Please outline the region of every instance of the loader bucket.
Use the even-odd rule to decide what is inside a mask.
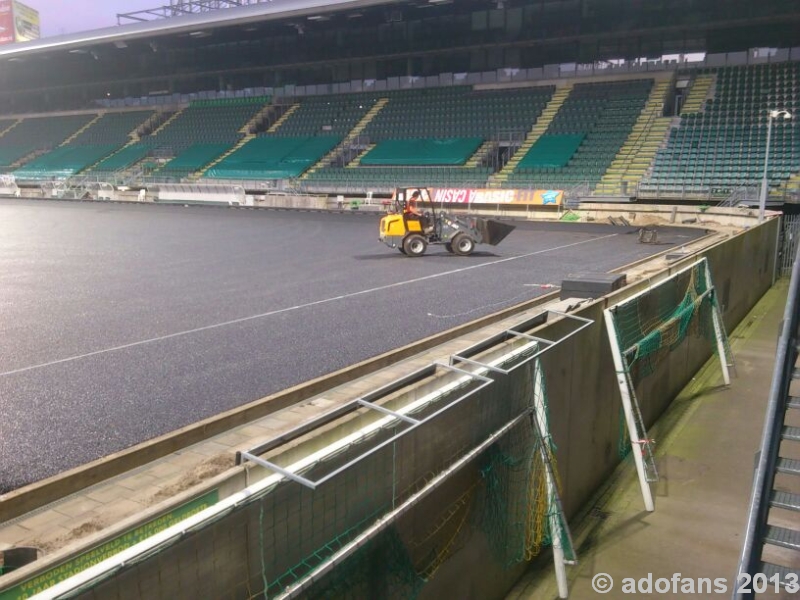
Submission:
[[[482,238],[482,243],[493,245],[497,245],[511,233],[517,227],[497,221],[478,218],[476,224],[476,228]]]

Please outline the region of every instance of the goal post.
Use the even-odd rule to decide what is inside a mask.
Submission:
[[[654,441],[648,437],[636,391],[637,384],[654,372],[658,363],[664,360],[691,335],[701,335],[709,339],[719,359],[724,383],[730,384],[729,367],[733,362],[707,260],[703,258],[625,300],[606,309],[604,313],[622,406],[624,442],[620,439],[620,450],[625,454],[631,451],[635,463],[646,511],[654,511],[654,504],[650,483],[659,480],[653,452]]]

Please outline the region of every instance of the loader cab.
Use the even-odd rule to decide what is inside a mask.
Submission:
[[[429,190],[426,188],[397,188],[393,196],[393,209],[396,214],[404,214],[412,199],[416,197],[416,202],[430,205],[431,201]]]

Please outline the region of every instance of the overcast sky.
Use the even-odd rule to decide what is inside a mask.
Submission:
[[[117,13],[125,13],[157,7],[165,4],[169,4],[169,0],[20,0],[25,4],[39,11],[40,15],[42,37],[50,37],[58,35],[117,25],[116,17]]]

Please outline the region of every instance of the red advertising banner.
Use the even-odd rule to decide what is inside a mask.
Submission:
[[[526,190],[441,188],[431,190],[432,202],[437,203],[485,204],[521,204],[547,206],[547,205],[558,206],[562,204],[564,192],[560,190]]]
[[[10,44],[15,41],[15,31],[12,7],[12,0],[0,0],[0,45]]]

